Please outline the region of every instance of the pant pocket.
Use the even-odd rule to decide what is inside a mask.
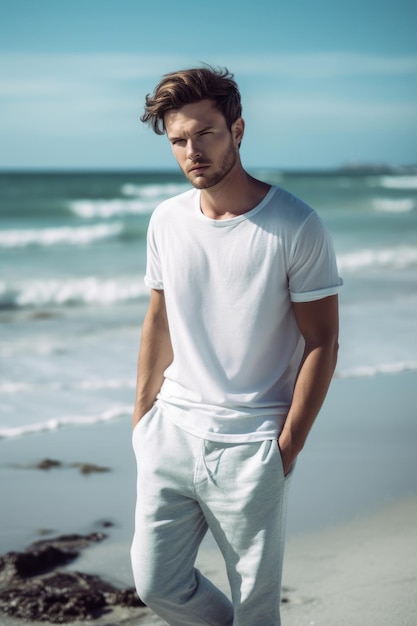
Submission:
[[[277,472],[283,479],[284,477],[284,472],[282,459],[277,439],[267,440],[261,442],[259,450],[261,454],[261,460],[262,464],[269,467],[274,473],[274,476]]]
[[[155,414],[157,407],[156,402],[147,413],[146,412],[136,424],[133,429],[132,436],[132,442],[134,449],[138,438],[138,433],[143,431],[145,428],[147,423],[151,417]]]
[[[273,443],[275,444],[275,448],[278,459],[279,467],[280,472],[283,477],[285,477],[283,463],[280,449],[277,440],[274,440]]]

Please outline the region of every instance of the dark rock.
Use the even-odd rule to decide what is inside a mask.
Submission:
[[[55,531],[49,528],[39,528],[38,530],[37,528],[36,534],[40,536],[49,536],[53,534],[54,534]]]
[[[73,467],[78,468],[81,473],[85,475],[87,475],[93,473],[98,473],[109,472],[110,470],[108,467],[100,466],[94,464],[88,463],[74,463],[70,466]]]
[[[97,577],[83,573],[61,570],[56,568],[77,557],[80,550],[91,544],[105,538],[104,533],[92,533],[88,535],[65,535],[35,542],[24,552],[10,552],[0,558],[0,611],[12,617],[19,618],[29,621],[44,621],[57,624],[94,618],[116,606],[132,607],[143,607],[144,605],[133,588],[119,589]]]
[[[66,563],[78,556],[78,551],[62,550],[53,546],[44,546],[36,550],[21,553],[17,552],[10,552],[0,558],[0,581],[6,581],[16,577],[27,578],[47,571],[58,566]]]
[[[26,551],[22,552],[10,552],[0,558],[0,582],[8,581],[15,577],[26,578],[47,572],[74,559],[79,555],[79,551],[89,545],[105,538],[104,533],[92,533],[86,536],[76,535],[65,535],[55,538],[37,541],[30,545]]]
[[[100,466],[93,463],[85,462],[78,462],[67,464],[55,459],[45,458],[34,464],[26,465],[12,464],[12,467],[19,469],[37,469],[45,471],[48,471],[52,469],[63,468],[77,468],[82,474],[87,475],[94,473],[98,473],[111,472],[110,468],[104,466]]]
[[[115,524],[112,520],[104,519],[105,520],[100,520],[95,523],[96,527],[105,528],[111,528],[115,526]]]
[[[101,541],[107,537],[106,534],[99,532],[94,532],[86,535],[72,534],[61,535],[57,537],[48,539],[39,540],[31,544],[27,550],[29,551],[40,546],[46,545],[50,546],[51,545],[65,549],[71,549],[80,550],[88,546],[92,543],[96,543]]]
[[[144,605],[137,596],[134,589],[119,590],[97,577],[77,572],[59,572],[33,579],[15,582],[6,589],[0,592],[0,610],[10,616],[35,621],[47,621],[53,623],[63,623],[76,620],[89,619],[96,617],[114,606],[139,607]]]
[[[62,467],[62,463],[60,461],[52,459],[46,458],[37,463],[35,466],[36,469],[47,470],[51,469],[52,468]]]

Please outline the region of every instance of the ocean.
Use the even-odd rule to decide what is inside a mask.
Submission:
[[[149,295],[144,283],[147,223],[153,210],[160,201],[189,188],[179,172],[0,173],[0,436],[3,440],[61,428],[74,428],[111,420],[130,419],[134,398],[137,353],[141,326]],[[314,207],[332,232],[344,287],[340,297],[341,336],[336,378],[390,376],[417,368],[417,170],[402,171],[345,169],[326,172],[284,172],[264,169],[252,172],[264,180],[284,187]]]

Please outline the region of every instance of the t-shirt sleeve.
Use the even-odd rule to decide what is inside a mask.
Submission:
[[[288,275],[290,299],[294,302],[307,302],[321,299],[338,293],[344,283],[338,273],[335,253],[332,239],[330,234],[317,213],[312,212],[296,234],[291,250]]]
[[[144,279],[145,284],[149,287],[153,289],[163,290],[163,284],[161,262],[156,241],[154,220],[152,215],[149,225],[147,235],[147,252],[146,273]]]

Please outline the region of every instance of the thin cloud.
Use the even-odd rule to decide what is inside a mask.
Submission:
[[[349,125],[366,130],[377,128],[388,130],[403,129],[415,127],[417,107],[414,102],[400,101],[389,102],[378,100],[356,100],[352,98],[330,97],[323,97],[309,93],[299,94],[295,97],[273,92],[268,93],[258,93],[258,101],[251,103],[250,109],[257,118],[270,120],[277,119],[282,123],[286,121],[292,124],[303,125],[320,124],[329,128],[339,128],[344,125]]]
[[[258,74],[274,76],[290,77],[299,79],[344,77],[351,76],[382,76],[411,75],[417,73],[417,55],[401,56],[375,55],[352,53],[329,52],[323,53],[278,54],[264,55],[257,57],[253,55],[230,57],[230,65],[236,73],[245,74]]]
[[[0,53],[0,93],[7,96],[30,95],[38,95],[65,92],[73,82],[93,87],[102,84],[117,81],[144,81],[151,78],[154,83],[155,78],[166,72],[178,68],[201,64],[200,60],[181,55],[113,54],[25,54]],[[239,77],[278,77],[297,79],[329,79],[339,77],[384,76],[413,75],[417,74],[417,55],[401,56],[375,55],[333,52],[325,53],[227,55],[209,60],[213,65],[226,65]]]

